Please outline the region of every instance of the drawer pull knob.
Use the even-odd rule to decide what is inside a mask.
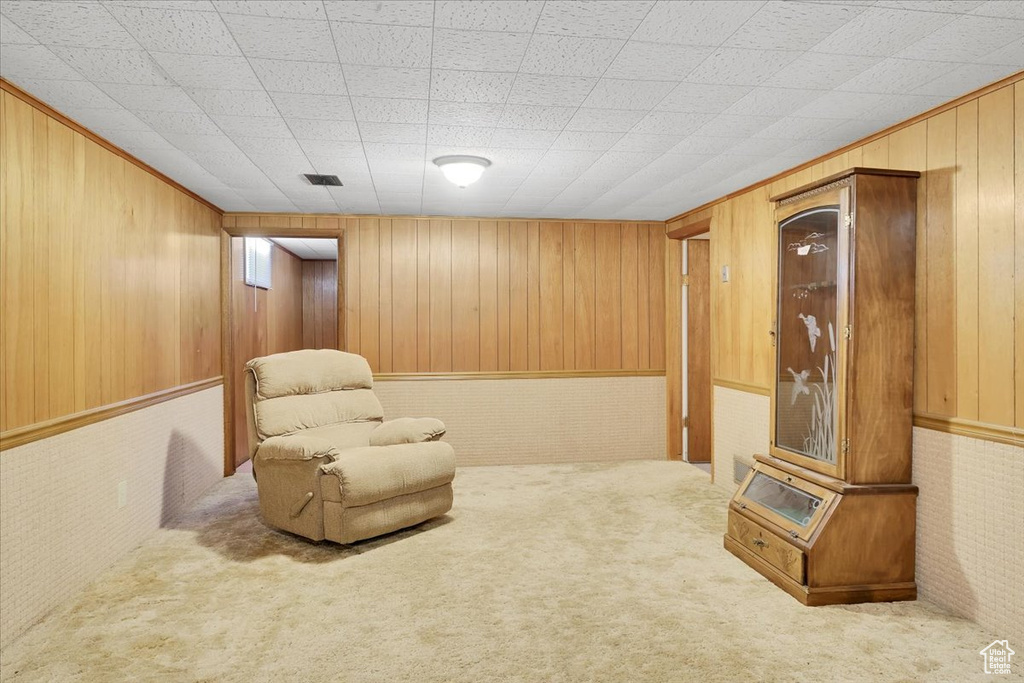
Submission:
[[[767,548],[768,544],[764,540],[760,538],[756,538],[752,540],[752,544],[760,548]]]

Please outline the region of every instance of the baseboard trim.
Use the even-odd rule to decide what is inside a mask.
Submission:
[[[11,449],[28,443],[47,438],[92,424],[217,386],[223,384],[223,376],[215,377],[163,390],[142,396],[47,421],[13,429],[0,433],[0,451]]]
[[[663,368],[653,370],[606,370],[584,371],[516,371],[494,372],[427,373],[382,373],[374,375],[374,381],[428,381],[538,379],[590,378],[605,377],[648,377],[665,376],[666,372]]]
[[[1024,446],[1024,429],[974,421],[956,417],[939,416],[928,414],[916,414],[913,423],[917,427],[988,441],[1018,446]]]

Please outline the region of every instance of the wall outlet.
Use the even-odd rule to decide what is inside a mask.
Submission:
[[[120,509],[125,507],[127,503],[127,481],[119,481],[117,488],[117,508]]]
[[[730,267],[727,265],[723,265],[721,268],[721,282],[725,283],[729,282],[730,274]]]

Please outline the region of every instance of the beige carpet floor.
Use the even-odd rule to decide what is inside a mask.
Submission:
[[[458,471],[455,507],[448,516],[412,530],[351,547],[311,544],[266,528],[257,517],[255,485],[248,474],[221,481],[189,514],[152,537],[63,610],[51,615],[1,654],[4,681],[532,681],[963,681],[983,677],[978,651],[997,636],[923,602],[806,609],[722,549],[727,497],[700,470],[681,463],[644,461],[616,464],[466,468]]]

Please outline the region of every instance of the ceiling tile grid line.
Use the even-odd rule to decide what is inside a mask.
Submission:
[[[665,1],[492,3],[351,1],[142,3],[1,1],[0,75],[227,210],[461,214],[532,217],[660,219],[699,204],[711,192],[722,194],[831,150],[1024,68],[1024,3],[848,2],[783,1],[714,3]],[[451,153],[479,154],[495,162],[478,184],[460,191],[443,180],[431,159]],[[339,174],[346,186],[329,190],[309,186],[300,174],[313,171]]]

